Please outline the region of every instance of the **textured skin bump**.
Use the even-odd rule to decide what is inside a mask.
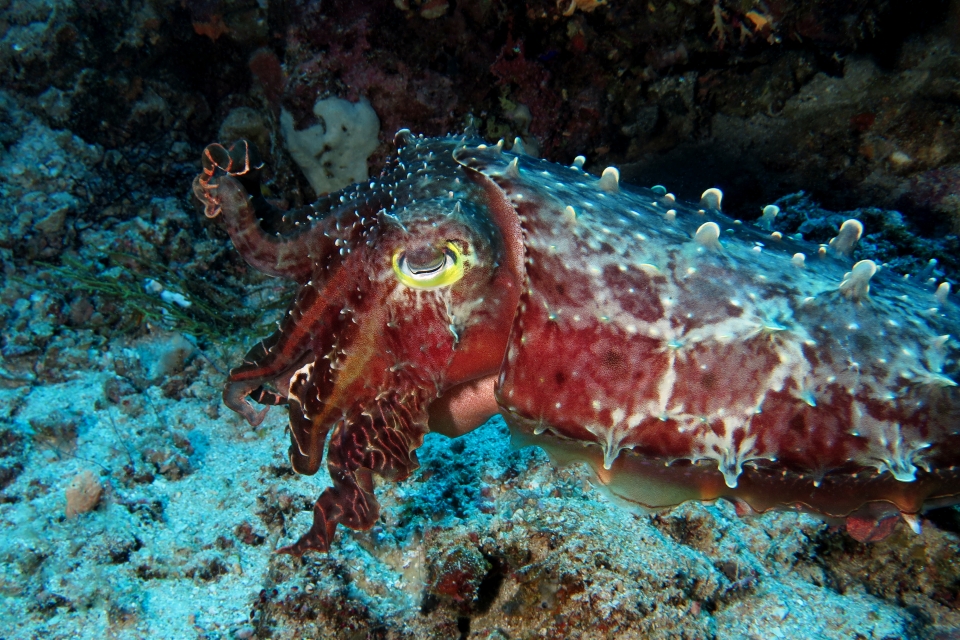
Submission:
[[[615,168],[598,178],[582,172],[582,161],[567,168],[464,138],[424,139],[403,131],[397,134],[398,155],[376,179],[332,195],[317,204],[286,216],[300,222],[294,235],[267,238],[256,219],[271,210],[260,193],[250,147],[209,147],[195,189],[209,213],[222,217],[238,250],[252,266],[302,283],[299,294],[274,335],[253,348],[228,378],[224,401],[254,423],[264,417],[249,402],[289,405],[292,465],[299,473],[316,473],[325,453],[333,485],[316,500],[313,528],[284,551],[295,554],[328,549],[337,524],[368,529],[379,515],[372,475],[400,481],[417,468],[415,450],[431,427],[454,436],[474,427],[499,409],[519,444],[539,444],[559,463],[585,461],[613,497],[652,510],[692,500],[730,499],[745,513],[792,507],[846,522],[852,536],[871,541],[891,531],[891,517],[957,501],[960,490],[960,400],[956,337],[960,328],[947,288],[916,286],[868,260],[855,265],[847,258],[863,227],[846,223],[833,244],[821,248],[737,223],[719,212],[722,193],[711,188],[698,208],[681,205],[661,187],[646,191],[617,184]],[[464,276],[448,285],[418,289],[394,274],[398,251],[425,265],[451,241],[463,257]]]

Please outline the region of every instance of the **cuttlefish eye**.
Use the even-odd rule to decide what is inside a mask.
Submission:
[[[392,259],[393,269],[399,281],[408,287],[420,289],[430,289],[451,285],[463,277],[464,271],[462,252],[454,243],[448,242],[442,247],[428,246],[411,249],[400,249],[395,252]]]

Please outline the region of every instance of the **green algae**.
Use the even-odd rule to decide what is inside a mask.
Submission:
[[[162,264],[123,252],[106,252],[109,267],[100,269],[74,257],[64,256],[60,265],[38,262],[37,266],[56,277],[70,282],[78,290],[95,294],[118,305],[122,317],[129,319],[123,328],[132,329],[148,322],[187,333],[201,339],[220,342],[227,340],[247,341],[261,335],[270,315],[287,307],[291,296],[285,295],[253,308],[245,304],[240,293],[223,288],[191,273],[184,275]],[[157,292],[148,291],[143,283],[154,281],[165,292],[169,292],[176,297],[165,299]],[[39,287],[61,295],[64,289],[53,281]],[[36,283],[22,282],[36,288]]]

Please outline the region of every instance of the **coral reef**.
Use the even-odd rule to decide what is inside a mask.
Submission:
[[[458,439],[427,433],[409,480],[375,486],[382,517],[367,531],[343,530],[329,553],[296,559],[273,552],[311,525],[311,505],[324,483],[294,474],[283,449],[288,438],[282,410],[254,428],[223,408],[220,393],[227,370],[271,326],[297,290],[248,267],[218,225],[197,215],[189,188],[202,149],[213,140],[253,139],[264,157],[262,196],[279,212],[261,220],[265,231],[288,233],[300,219],[287,215],[317,195],[286,149],[279,116],[286,109],[299,131],[318,124],[312,107],[321,99],[368,100],[381,123],[379,142],[367,165],[375,179],[401,126],[433,136],[470,129],[490,142],[519,137],[527,151],[566,165],[582,154],[590,171],[619,164],[622,182],[668,185],[680,200],[695,200],[708,185],[724,189],[724,209],[748,221],[774,201],[782,210],[770,229],[826,244],[851,217],[866,228],[852,259],[876,259],[913,278],[957,281],[957,6],[953,1],[843,0],[529,2],[137,0],[122,3],[12,0],[0,3],[0,513],[0,636],[7,638],[157,638],[700,637],[946,638],[960,628],[957,569],[958,509],[937,509],[919,517],[920,535],[897,522],[887,538],[866,545],[809,516],[778,512],[741,519],[727,503],[687,505],[659,514],[634,514],[610,503],[584,481],[591,471],[577,466],[557,470],[538,449],[511,450],[507,426],[497,419]],[[68,489],[80,514],[66,518]]]

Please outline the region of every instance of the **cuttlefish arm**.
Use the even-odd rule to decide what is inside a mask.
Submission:
[[[323,224],[313,224],[327,214],[312,205],[284,214],[288,217],[308,221],[289,234],[269,234],[262,228],[260,220],[266,217],[285,215],[262,196],[260,175],[263,163],[256,148],[246,140],[239,140],[228,148],[218,144],[207,145],[202,155],[202,171],[193,181],[193,192],[204,205],[204,213],[209,218],[222,218],[226,230],[238,251],[249,265],[266,274],[302,282],[309,280],[317,262],[327,256],[334,249],[334,239],[324,234]]]

